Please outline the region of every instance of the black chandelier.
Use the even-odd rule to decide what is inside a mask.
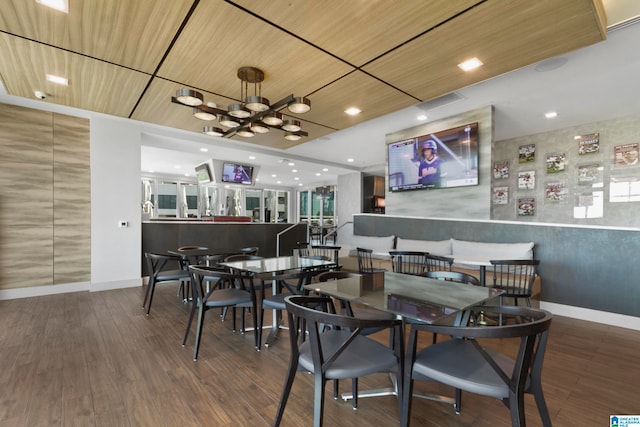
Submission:
[[[210,135],[228,137],[236,135],[249,138],[258,133],[266,133],[273,129],[279,129],[285,132],[285,139],[295,141],[307,136],[308,132],[302,131],[300,121],[293,119],[285,119],[278,111],[286,106],[290,112],[298,114],[305,113],[310,110],[310,100],[304,97],[297,97],[290,95],[271,105],[268,99],[261,97],[261,83],[264,79],[264,72],[254,67],[242,67],[238,69],[237,75],[241,82],[241,98],[245,103],[235,103],[228,106],[227,110],[219,109],[215,103],[204,103],[202,93],[189,89],[181,89],[177,91],[176,96],[170,99],[174,103],[191,107],[195,118],[207,121],[212,121],[217,119],[220,124],[229,129],[225,130],[212,126],[204,126],[203,132]],[[248,95],[249,85],[253,85],[253,95]]]

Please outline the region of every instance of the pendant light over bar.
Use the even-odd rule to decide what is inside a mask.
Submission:
[[[245,102],[228,105],[227,110],[219,109],[215,103],[204,103],[204,99],[201,93],[191,89],[180,89],[170,100],[174,103],[191,107],[195,118],[211,122],[217,118],[220,124],[228,129],[224,132],[212,126],[205,126],[203,132],[208,134],[229,137],[236,135],[248,138],[256,134],[267,133],[272,128],[278,129],[285,132],[285,139],[295,141],[307,136],[307,132],[301,130],[300,121],[292,119],[283,120],[283,115],[277,111],[286,106],[291,113],[301,114],[309,111],[311,104],[309,99],[290,95],[271,105],[268,100],[261,95],[261,84],[264,79],[264,72],[254,67],[242,67],[238,69],[237,75],[241,82],[241,89],[240,98]],[[251,87],[254,94],[248,94]]]

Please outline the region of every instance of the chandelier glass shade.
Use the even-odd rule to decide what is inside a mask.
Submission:
[[[191,89],[181,89],[176,92],[176,96],[170,99],[174,103],[192,107],[194,117],[206,121],[218,120],[220,124],[228,129],[224,131],[212,126],[205,126],[202,131],[207,134],[227,137],[231,137],[235,135],[248,138],[258,134],[268,133],[272,129],[279,129],[285,132],[285,140],[297,141],[309,134],[302,130],[300,121],[293,119],[283,119],[283,115],[278,111],[286,107],[291,113],[300,114],[310,111],[310,100],[304,97],[297,97],[290,95],[273,104],[261,95],[261,83],[264,79],[264,72],[254,67],[241,67],[238,71],[237,75],[241,82],[241,99],[244,103],[234,103],[228,106],[227,110],[219,109],[215,103],[203,103],[204,98],[201,93]],[[254,94],[248,94],[250,84],[253,89]]]

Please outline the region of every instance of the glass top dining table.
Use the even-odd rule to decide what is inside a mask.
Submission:
[[[433,279],[420,276],[389,272],[380,273],[380,280],[377,286],[372,285],[364,279],[366,275],[306,285],[307,290],[393,313],[404,318],[415,321],[430,322],[438,321],[450,316],[454,319],[467,308],[483,303],[500,295],[503,291],[488,287],[476,286],[460,283]]]
[[[245,260],[219,263],[232,269],[256,274],[265,273],[273,273],[298,269],[302,270],[335,265],[332,260],[324,260],[294,256],[285,256],[281,257],[276,257],[253,260]]]

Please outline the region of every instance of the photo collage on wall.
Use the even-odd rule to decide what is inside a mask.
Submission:
[[[521,144],[502,160],[493,163],[492,184],[492,201],[498,217],[509,218],[503,210],[509,206],[512,210],[515,203],[515,217],[530,217],[540,213],[546,218],[560,219],[568,214],[566,205],[572,206],[574,219],[589,219],[604,217],[605,191],[605,183],[609,187],[608,203],[640,202],[640,142],[626,142],[615,145],[610,142],[602,146],[599,131],[573,136],[575,146],[569,142],[563,143],[555,141],[548,145]],[[536,163],[536,152],[545,149],[544,154],[538,156],[542,161]],[[546,152],[546,148],[554,146],[559,150]],[[515,170],[510,169],[515,163]],[[540,200],[544,205],[537,205]]]

